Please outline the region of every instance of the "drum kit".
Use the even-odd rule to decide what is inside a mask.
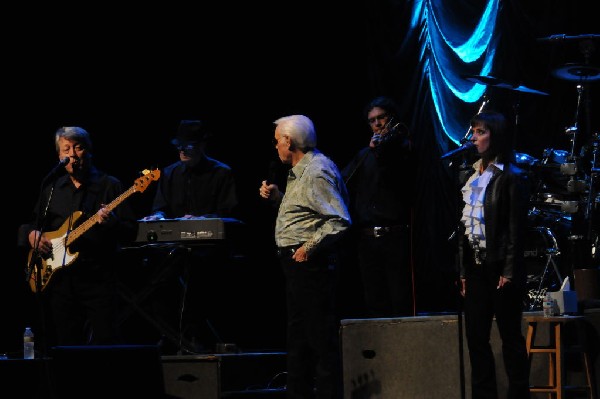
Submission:
[[[574,125],[564,129],[570,144],[568,149],[546,148],[539,158],[525,153],[516,153],[516,161],[519,166],[529,172],[532,183],[529,211],[529,233],[526,238],[524,254],[528,278],[528,291],[523,310],[540,310],[546,291],[557,291],[567,276],[572,280],[574,268],[600,268],[600,182],[600,133],[582,132],[578,124],[583,94],[591,83],[600,81],[600,68],[588,65],[589,55],[593,48],[592,40],[600,38],[600,34],[575,36],[555,35],[539,39],[539,41],[555,41],[572,40],[585,41],[580,46],[586,57],[585,64],[568,63],[554,69],[551,73],[555,78],[576,83],[578,96]],[[489,76],[468,75],[463,78],[473,82],[504,89],[537,95],[549,95],[543,92]],[[586,142],[578,148],[580,141]],[[582,133],[588,136],[582,138]]]

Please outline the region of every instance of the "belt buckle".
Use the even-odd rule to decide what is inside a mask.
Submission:
[[[478,265],[482,265],[486,258],[486,253],[483,251],[478,247],[476,247],[476,249],[474,251],[474,256],[475,264]]]
[[[385,227],[377,226],[375,227],[373,227],[373,234],[375,238],[378,238],[383,236],[386,231]]]
[[[277,249],[277,253],[279,257],[293,256],[296,251],[296,248],[291,247],[282,247]]]

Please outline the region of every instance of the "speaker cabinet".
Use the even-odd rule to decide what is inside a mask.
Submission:
[[[343,367],[344,398],[350,399],[371,398],[396,398],[429,399],[439,397],[450,399],[460,399],[460,377],[458,323],[456,316],[434,316],[381,319],[350,319],[341,321],[341,335]]]
[[[162,356],[165,390],[171,399],[219,399],[221,391],[220,372],[220,361],[217,356],[209,355],[188,355],[184,356]]]
[[[382,397],[425,399],[441,397],[449,399],[462,399],[463,388],[467,399],[471,399],[470,386],[470,366],[467,343],[464,330],[459,323],[465,322],[457,315],[442,315],[381,319],[347,319],[341,321],[341,336],[343,367],[344,399],[354,399]],[[494,321],[491,333],[491,343],[496,363],[496,371],[499,397],[504,397],[508,385],[503,362],[500,337]],[[530,381],[535,384],[548,379],[547,359],[538,357],[532,359]],[[540,331],[538,335],[541,340],[548,340],[548,331]],[[527,323],[523,321],[522,329],[524,338],[527,333]]]

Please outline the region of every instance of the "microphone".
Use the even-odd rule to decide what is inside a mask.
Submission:
[[[43,186],[46,182],[51,181],[56,177],[57,177],[63,168],[70,163],[71,159],[70,157],[67,157],[60,159],[56,166],[46,175],[42,182]]]
[[[277,184],[277,179],[280,161],[272,160],[269,164],[268,170],[267,183],[268,184]]]
[[[448,152],[441,157],[442,160],[459,155],[463,153],[472,151],[476,148],[474,144],[470,141],[468,141],[460,147],[454,150]]]

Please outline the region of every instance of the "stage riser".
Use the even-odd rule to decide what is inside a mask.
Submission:
[[[254,397],[279,398],[284,396],[285,376],[285,353],[277,352],[184,356],[163,356],[155,359],[148,351],[134,353],[129,350],[121,350],[109,347],[101,351],[78,348],[59,358],[27,360],[16,359],[0,360],[0,384],[6,392],[16,393],[16,397],[31,399],[52,399],[126,397],[141,397],[148,399],[168,397],[174,399],[218,399],[240,397],[250,399]]]

